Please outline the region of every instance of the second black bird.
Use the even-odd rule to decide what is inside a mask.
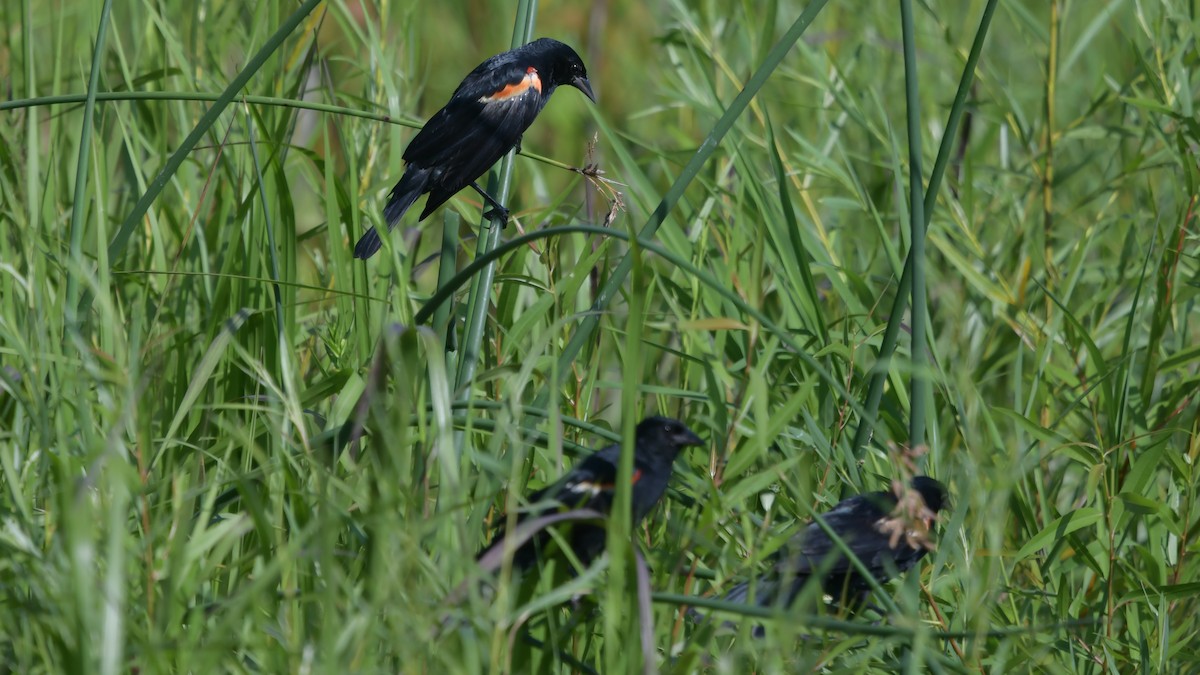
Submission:
[[[864,566],[875,580],[882,582],[914,566],[927,552],[927,535],[934,516],[947,505],[947,491],[941,483],[926,476],[915,476],[911,482],[911,490],[900,496],[889,490],[853,496],[842,501],[820,517]],[[761,606],[790,605],[803,587],[814,576],[820,580],[825,593],[850,605],[861,604],[872,585],[844,554],[822,526],[814,521],[789,540],[768,577],[757,581],[754,586],[756,604]],[[731,589],[723,599],[732,602],[748,602],[752,584],[746,581]],[[911,498],[919,495],[920,502]]]
[[[521,138],[559,85],[574,86],[595,101],[583,62],[571,47],[553,39],[543,38],[489,58],[467,75],[444,107],[434,114],[408,145],[403,155],[407,166],[404,175],[392,189],[383,213],[389,232],[422,194],[430,194],[419,219],[424,219],[459,191],[470,185],[504,218],[508,211],[474,182],[506,153],[519,146]],[[382,246],[379,233],[373,226],[357,242],[354,253],[355,258],[368,259]]]
[[[631,504],[634,527],[648,514],[665,493],[674,461],[684,447],[702,445],[700,438],[685,425],[677,420],[654,416],[641,421],[636,428],[633,466]],[[530,495],[531,511],[518,515],[517,524],[558,510],[591,509],[606,515],[610,513],[615,497],[615,485],[621,446],[617,444],[606,447],[586,457],[557,482]],[[566,540],[582,565],[588,565],[606,549],[606,530],[603,523],[574,522],[562,525]],[[543,530],[513,553],[513,567],[520,569],[531,567],[551,540],[549,532]],[[504,535],[500,534],[479,555],[480,559],[495,547],[504,545]]]

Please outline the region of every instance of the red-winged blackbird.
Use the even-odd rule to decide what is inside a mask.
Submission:
[[[702,440],[681,421],[653,415],[636,425],[631,503],[634,527],[642,520],[664,495],[671,474],[673,462],[685,446],[702,446]],[[558,510],[589,509],[608,515],[613,505],[618,458],[622,447],[618,444],[603,448],[586,457],[557,482],[529,495],[530,511],[518,515],[518,523]],[[588,565],[606,549],[605,528],[603,524],[578,521],[563,525],[563,530],[570,528],[565,538],[582,564]],[[551,539],[550,533],[543,531],[514,552],[513,566],[520,569],[528,568],[536,562],[539,552]],[[501,532],[479,555],[480,559],[494,548],[503,545],[504,536]]]
[[[595,98],[581,59],[571,47],[552,39],[543,38],[489,58],[467,75],[444,107],[433,115],[407,146],[403,156],[407,166],[404,174],[391,191],[383,212],[389,233],[421,194],[430,193],[419,220],[424,219],[463,188],[471,186],[506,220],[508,211],[474,182],[513,147],[519,147],[520,139],[560,84],[577,87],[594,102]],[[353,253],[356,258],[367,259],[380,249],[381,239],[373,226],[357,242]]]
[[[829,528],[836,533],[877,581],[882,582],[913,567],[927,552],[927,534],[937,513],[948,505],[946,487],[928,476],[915,476],[911,482],[912,490],[906,491],[899,498],[894,491],[882,491],[846,498],[820,517]],[[824,592],[852,606],[863,602],[871,586],[820,525],[814,521],[791,539],[777,556],[777,561],[768,578],[754,582],[756,604],[761,606],[790,605],[807,581],[815,575],[821,580]],[[752,584],[747,581],[731,589],[723,598],[731,602],[747,602]]]

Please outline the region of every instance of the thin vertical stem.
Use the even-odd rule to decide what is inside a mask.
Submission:
[[[39,130],[39,114],[25,114],[26,128],[26,147],[30,149],[26,156],[25,188],[27,192],[28,223],[30,235],[41,232],[40,159],[42,152]],[[25,88],[28,98],[33,99],[37,97],[37,77],[34,67],[34,37],[31,0],[25,0],[22,5],[21,27],[25,64]],[[88,96],[95,96],[95,89],[89,87]]]
[[[639,407],[639,392],[643,368],[644,294],[630,292],[623,359],[621,415],[622,451],[618,458],[615,497],[608,526],[609,570],[610,581],[605,607],[605,672],[633,672],[622,657],[629,658],[620,645],[627,644],[630,632],[625,610],[627,595],[628,554],[632,516],[633,460],[636,442],[635,431]],[[646,288],[641,256],[642,249],[636,237],[630,236],[628,258],[632,263],[633,288]]]
[[[1047,72],[1045,110],[1046,116],[1044,166],[1042,177],[1043,237],[1044,263],[1046,270],[1050,272],[1053,258],[1050,245],[1053,227],[1053,186],[1054,174],[1055,108],[1057,81],[1057,68],[1059,44],[1060,8],[1058,0],[1053,0],[1050,4],[1050,26],[1049,47],[1047,59]]]
[[[74,198],[70,224],[69,247],[70,269],[67,276],[66,306],[68,330],[79,330],[78,319],[79,279],[85,269],[82,251],[83,229],[83,218],[87,208],[86,192],[88,183],[88,157],[90,153],[96,96],[111,12],[112,0],[105,0],[101,12],[92,59],[88,87],[80,136],[80,143],[75,176]]]
[[[438,288],[442,288],[455,276],[459,241],[460,216],[454,211],[449,209],[444,212],[442,245],[439,259]],[[445,343],[446,361],[447,372],[456,372],[451,354],[457,351],[456,336],[452,322],[454,302],[450,300],[438,307],[433,316],[432,324],[435,331]]]
[[[925,444],[926,409],[930,401],[930,377],[926,345],[927,308],[925,274],[925,219],[922,183],[919,86],[915,49],[915,35],[911,0],[900,0],[905,68],[907,130],[909,145],[909,182],[912,275],[911,350],[911,375],[910,448]]]

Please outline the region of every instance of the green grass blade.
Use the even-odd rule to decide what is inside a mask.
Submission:
[[[71,214],[69,241],[69,254],[72,270],[67,279],[66,305],[68,312],[68,325],[74,330],[78,329],[76,312],[79,290],[79,275],[85,268],[82,249],[84,223],[83,219],[89,203],[85,196],[88,189],[88,170],[92,145],[95,108],[112,6],[111,0],[105,0],[101,8],[100,18],[95,40],[81,130],[79,151],[75,174],[74,202]]]
[[[164,437],[169,439],[174,438],[189,415],[194,412],[193,406],[203,391],[232,341],[234,336],[251,315],[251,310],[243,309],[226,321],[191,374],[186,392],[172,420],[167,428],[168,432]],[[167,447],[159,448],[159,453],[166,451]]]

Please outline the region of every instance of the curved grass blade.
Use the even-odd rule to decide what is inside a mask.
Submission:
[[[871,623],[833,619],[827,617],[799,615],[792,617],[799,620],[803,626],[824,631],[834,631],[849,635],[892,637],[911,639],[920,631],[933,638],[944,640],[985,637],[999,637],[1028,634],[1053,634],[1052,631],[1098,625],[1098,620],[1083,620],[1060,622],[1055,624],[1023,626],[987,631],[945,631],[927,630],[916,625]],[[677,606],[690,606],[748,617],[764,619],[779,618],[779,612],[772,608],[675,593],[655,592],[653,598],[655,602]]]
[[[637,245],[663,258],[712,289],[771,331],[792,350],[793,354],[829,385],[832,390],[844,399],[857,414],[862,414],[862,409],[845,388],[826,368],[819,363],[792,337],[788,331],[768,317],[765,313],[749,304],[728,287],[680,256],[638,236]],[[451,297],[457,289],[473,277],[478,270],[496,258],[538,239],[573,233],[582,233],[616,237],[627,241],[633,238],[628,234],[617,230],[587,225],[571,225],[532,231],[509,240],[493,249],[486,257],[478,258],[466,267],[445,286],[437,290],[415,315],[414,319],[418,324],[427,321],[439,307]],[[536,408],[545,407],[535,402],[531,407]]]

